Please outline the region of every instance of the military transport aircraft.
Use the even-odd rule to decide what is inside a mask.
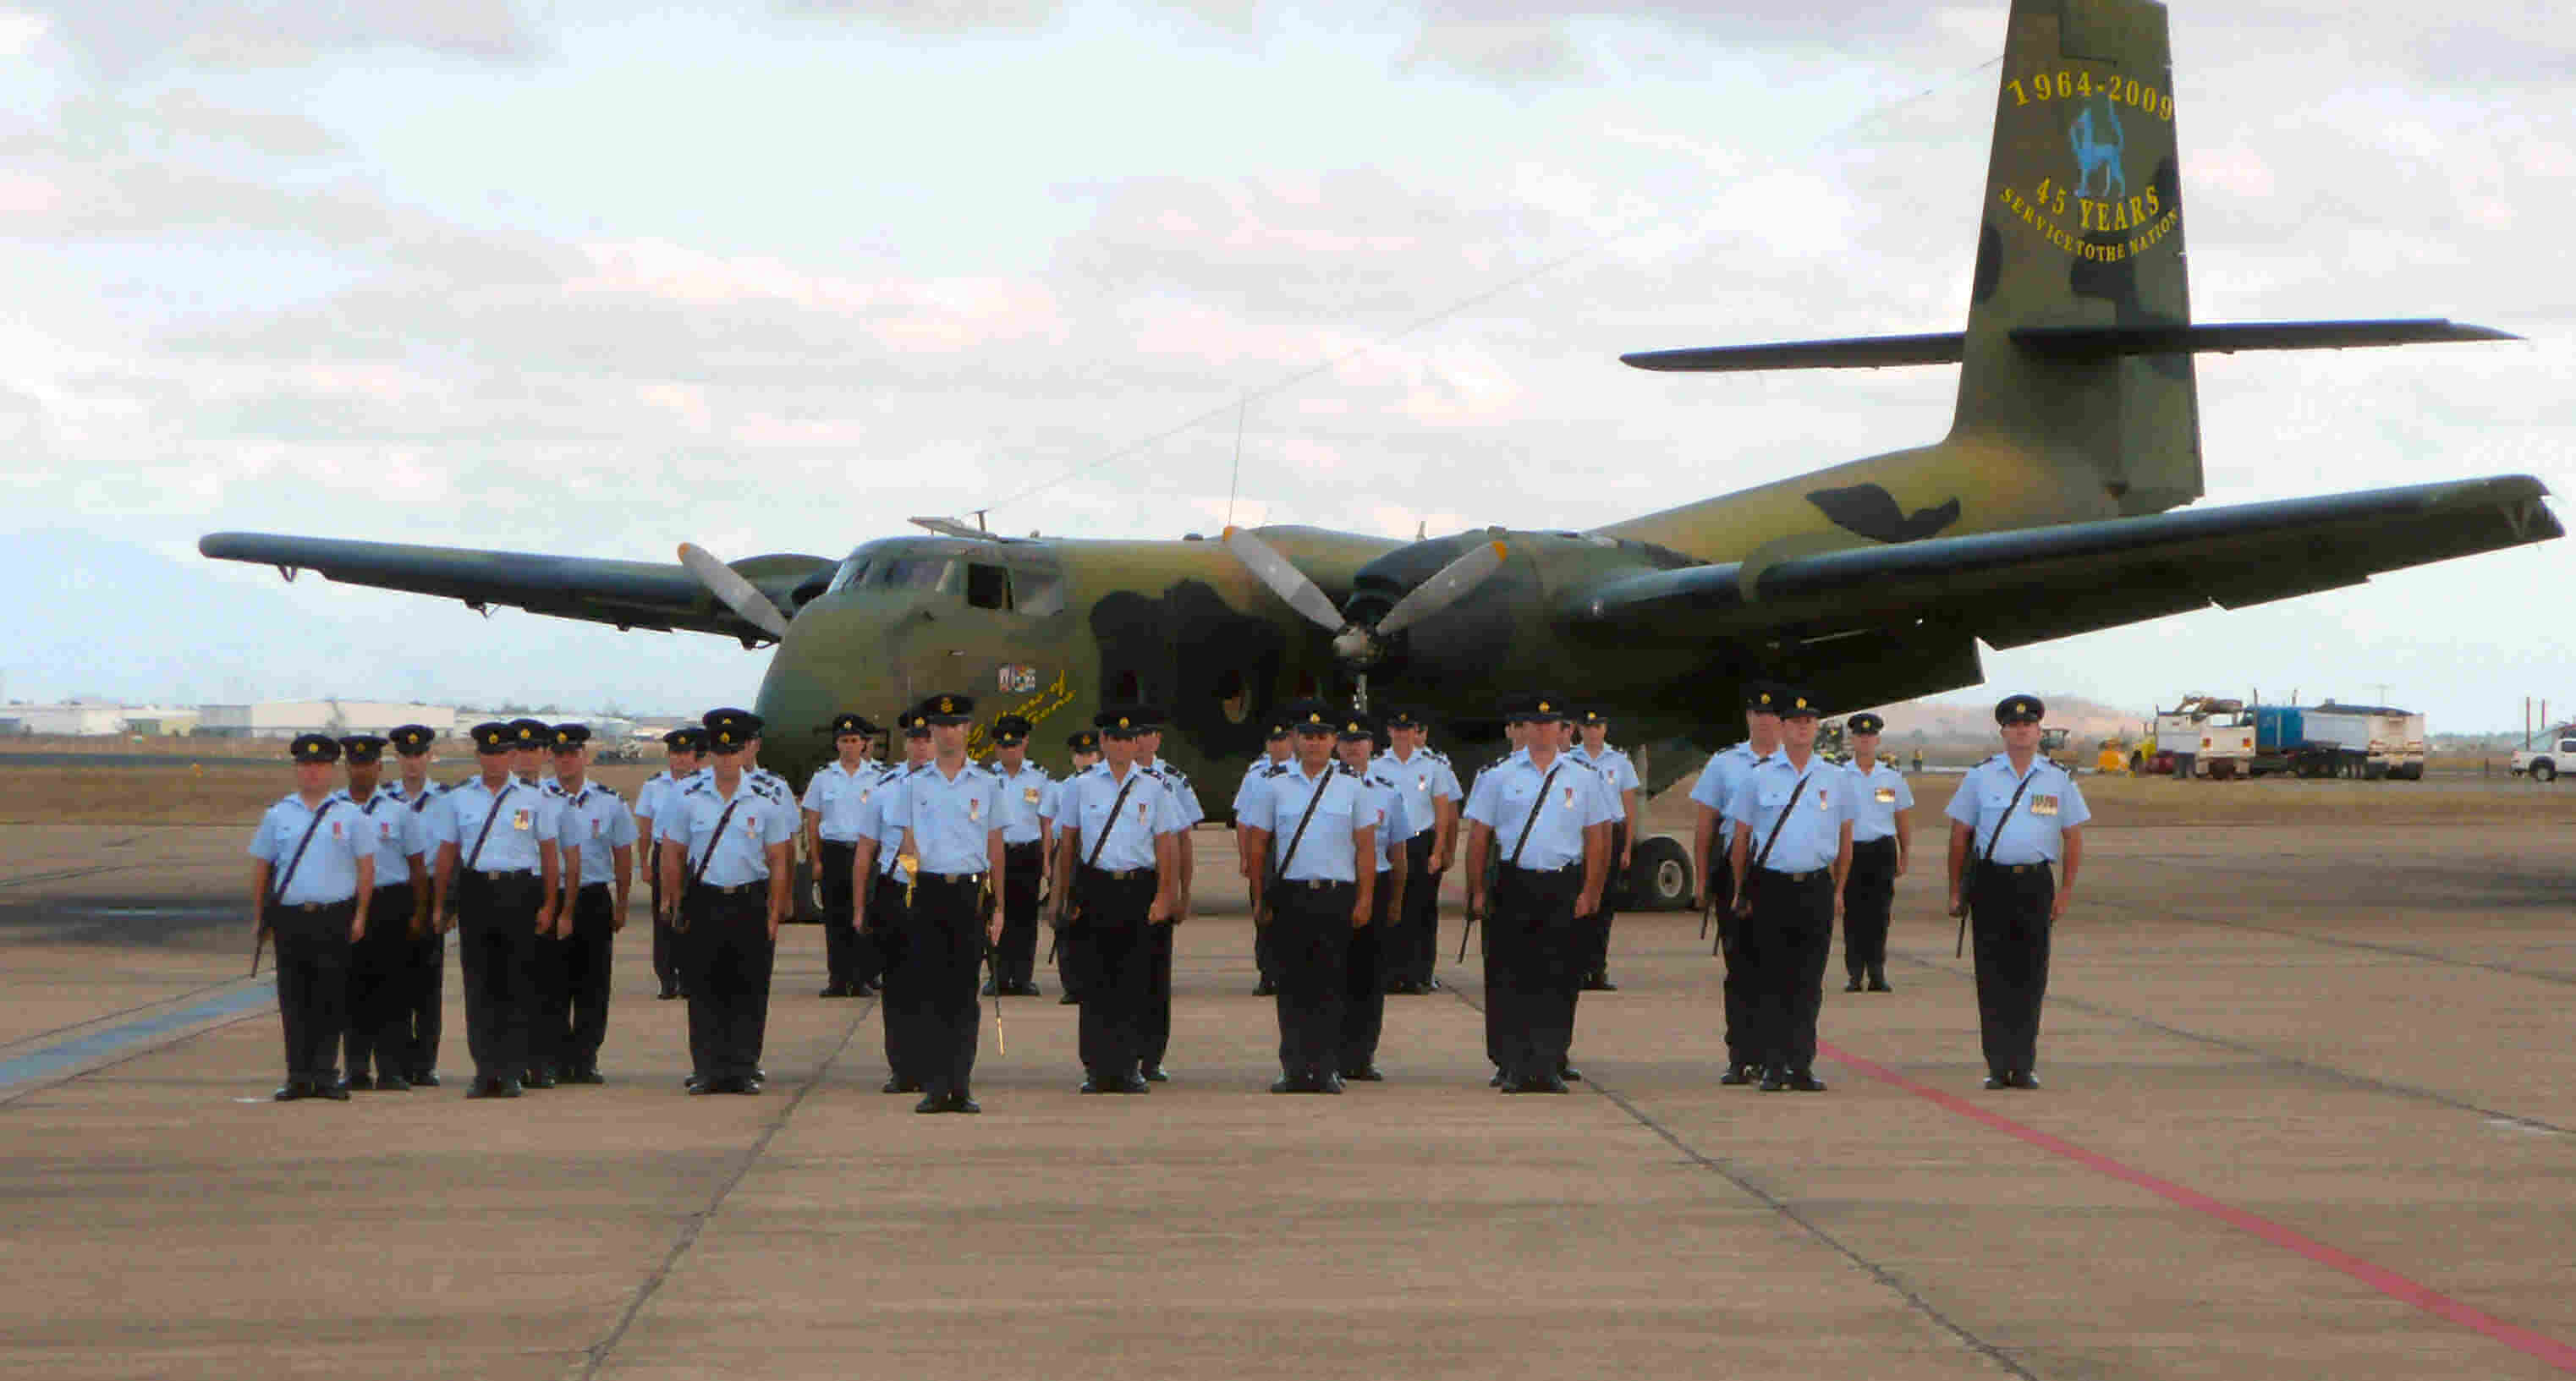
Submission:
[[[1622,738],[1651,745],[1724,731],[1739,681],[1762,673],[1797,677],[1833,708],[1854,708],[1978,684],[1980,642],[2008,648],[2213,605],[2231,609],[2359,583],[2372,574],[2562,536],[2537,479],[2511,476],[2176,512],[2203,494],[2194,354],[2509,339],[2498,332],[2433,320],[2211,325],[2191,322],[2165,10],[2145,0],[2015,0],[2011,10],[1966,328],[1961,333],[1666,351],[1625,357],[1641,369],[1718,371],[1959,364],[1956,418],[1946,438],[1584,532],[1483,530],[1413,542],[1288,526],[1156,542],[1005,538],[941,519],[918,520],[930,533],[871,540],[842,558],[771,554],[727,564],[686,545],[673,565],[235,533],[205,536],[204,556],[630,628],[691,629],[776,646],[755,704],[772,726],[765,761],[796,776],[828,754],[827,717],[854,708],[881,720],[934,689],[974,692],[984,719],[1017,712],[1050,732],[1077,726],[1103,700],[1150,699],[1173,715],[1166,753],[1191,770],[1256,754],[1270,707],[1310,691],[1421,706],[1470,743],[1492,734],[1495,701],[1521,687],[1572,686],[1619,709]],[[1655,786],[1697,765],[1693,753],[1653,754]]]

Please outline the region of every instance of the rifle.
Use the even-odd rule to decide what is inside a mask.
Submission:
[[[988,938],[983,944],[983,959],[991,979],[995,997],[993,1007],[998,1054],[1007,1054],[1007,1045],[1002,1018],[1001,981],[996,948]]]
[[[1465,923],[1462,929],[1460,945],[1457,961],[1462,964],[1466,958],[1469,942],[1480,914],[1476,908],[1470,907],[1465,914]]]
[[[256,932],[254,952],[249,975],[255,977],[258,971],[261,955],[269,930],[268,926],[263,919]]]

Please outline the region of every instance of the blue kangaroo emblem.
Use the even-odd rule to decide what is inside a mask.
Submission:
[[[2109,137],[2106,142],[2098,136],[2094,106],[2087,104],[2070,128],[2069,137],[2080,174],[2075,196],[2084,197],[2097,169],[2102,173],[2102,188],[2095,195],[2104,200],[2114,200],[2127,196],[2124,168],[2125,135],[2114,104],[2105,99],[2101,108],[2107,119]]]

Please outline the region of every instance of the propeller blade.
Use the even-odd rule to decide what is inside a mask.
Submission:
[[[709,592],[741,618],[775,638],[783,638],[788,628],[788,619],[773,602],[740,574],[697,545],[683,542],[678,548],[679,561]]]
[[[1309,578],[1272,547],[1242,529],[1228,527],[1222,535],[1222,543],[1254,575],[1304,617],[1326,629],[1338,631],[1344,624],[1336,605]]]
[[[1400,599],[1375,625],[1375,633],[1389,635],[1444,609],[1480,585],[1502,567],[1508,553],[1505,544],[1499,541],[1477,545],[1444,567]]]

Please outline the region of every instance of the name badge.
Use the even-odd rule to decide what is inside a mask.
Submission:
[[[1038,787],[1024,788],[1024,803],[1031,805],[1039,804],[1041,792]]]
[[[1570,810],[1575,808],[1577,803],[1576,790],[1573,786],[1568,786],[1563,789],[1562,803],[1563,807]]]
[[[2032,798],[2032,813],[2038,816],[2054,817],[2060,813],[2059,797],[2052,795],[2042,795],[2034,794]]]
[[[760,832],[758,818],[751,816],[745,816],[741,820],[742,830],[746,836],[756,841]]]
[[[980,822],[981,813],[981,797],[969,797],[968,802],[970,823]]]
[[[600,838],[604,831],[604,822],[594,817],[590,822],[590,837],[594,839]]]
[[[379,840],[390,843],[394,838],[394,826],[391,820],[379,823]]]
[[[1875,789],[1874,800],[1880,804],[1894,804],[1897,798],[1893,787],[1882,786]]]
[[[335,840],[344,837],[344,830],[341,822],[335,819],[331,823],[331,832]]]
[[[532,828],[532,815],[528,810],[522,809],[514,811],[512,825],[513,830],[524,832]]]

